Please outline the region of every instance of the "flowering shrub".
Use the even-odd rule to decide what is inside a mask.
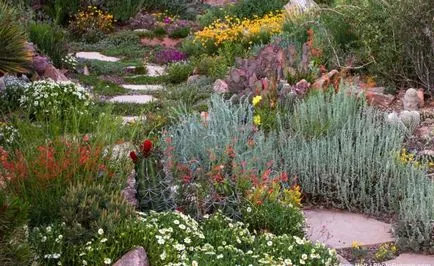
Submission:
[[[184,53],[176,49],[164,49],[155,53],[153,57],[153,59],[156,63],[161,65],[169,63],[181,61],[185,61],[187,59],[187,55]]]
[[[95,41],[104,34],[113,31],[113,24],[114,20],[112,15],[105,11],[101,10],[94,6],[88,6],[86,9],[82,10],[73,17],[75,18],[71,21],[70,26],[71,31],[76,35],[89,41]]]
[[[70,56],[68,55],[62,58],[62,63],[65,68],[73,70],[76,70],[78,63],[77,59],[73,56]]]
[[[284,23],[284,15],[280,12],[274,13],[272,12],[261,18],[245,19],[241,20],[235,17],[226,16],[223,21],[217,20],[213,23],[202,30],[195,33],[195,42],[199,42],[203,46],[219,46],[226,42],[241,42],[249,46],[254,42],[258,42],[264,38],[269,37],[274,34],[281,32],[283,21]]]
[[[0,122],[0,146],[12,146],[17,143],[19,137],[19,133],[17,129],[11,125],[9,124]]]
[[[21,98],[20,101],[21,106],[29,111],[29,113],[37,118],[45,118],[54,115],[62,117],[67,117],[71,115],[71,111],[78,112],[78,114],[86,113],[89,105],[91,105],[91,99],[89,94],[83,87],[71,82],[61,82],[57,83],[50,80],[43,80],[34,82],[28,87],[25,89],[24,94]]]
[[[30,224],[39,224],[43,222],[51,222],[59,216],[59,211],[60,205],[59,198],[63,196],[67,187],[67,183],[73,180],[92,180],[96,178],[112,178],[114,170],[112,166],[107,164],[107,157],[102,155],[102,147],[88,143],[87,141],[80,143],[62,140],[58,140],[38,147],[34,150],[24,153],[18,150],[11,153],[0,147],[0,183],[6,183],[9,190],[31,204],[29,210]]]
[[[26,87],[28,87],[28,83],[22,79],[12,76],[4,76],[5,87],[6,86],[5,90],[0,91],[0,112],[6,112],[13,111],[19,108],[20,104],[20,99],[23,94]]]
[[[73,261],[82,265],[104,265],[111,264],[127,250],[139,245],[145,247],[151,265],[255,265],[259,263],[274,265],[289,265],[293,264],[312,265],[335,265],[337,261],[335,251],[328,249],[322,244],[313,244],[306,240],[295,236],[283,235],[277,236],[269,233],[261,234],[255,234],[249,231],[243,223],[234,221],[219,213],[209,216],[205,216],[203,221],[199,222],[179,212],[152,212],[136,220],[131,220],[119,226],[116,234],[108,234],[102,230],[95,234],[92,240],[72,248],[64,239],[62,231],[57,231],[52,226],[47,233],[47,228],[34,230],[33,235],[40,261],[47,265],[54,265],[59,262],[66,266],[71,259],[59,254],[71,254],[71,249],[75,251],[73,255]]]

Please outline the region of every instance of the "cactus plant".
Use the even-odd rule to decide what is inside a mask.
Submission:
[[[147,139],[143,143],[139,152],[131,151],[130,156],[135,165],[137,197],[139,204],[139,209],[142,211],[150,211],[148,210],[161,211],[171,209],[173,205],[171,198],[171,192],[170,187],[171,183],[168,178],[163,178],[162,170],[160,171],[158,155],[153,149],[153,145],[151,141]]]

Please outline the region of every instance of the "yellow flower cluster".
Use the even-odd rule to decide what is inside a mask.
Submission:
[[[402,149],[399,155],[399,161],[404,164],[411,164],[417,167],[426,167],[434,169],[434,163],[433,161],[425,162],[422,163],[416,160],[415,155],[411,153],[408,153],[406,149]]]
[[[74,21],[71,22],[71,25],[77,33],[84,33],[91,30],[97,30],[102,32],[107,33],[113,30],[113,22],[115,21],[112,15],[105,11],[101,10],[94,6],[88,6],[87,9],[81,11],[74,16]]]
[[[233,42],[237,41],[248,42],[253,40],[261,34],[273,35],[281,32],[284,21],[284,15],[281,11],[273,13],[273,11],[261,18],[255,17],[252,19],[245,19],[241,20],[235,17],[226,16],[224,20],[217,20],[207,27],[202,30],[195,33],[195,42],[200,42],[204,47],[210,41],[217,46],[225,42]]]

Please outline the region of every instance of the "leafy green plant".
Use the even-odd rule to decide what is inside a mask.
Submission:
[[[60,67],[62,64],[62,58],[66,57],[67,51],[67,46],[64,31],[59,27],[51,24],[45,23],[34,23],[30,25],[29,32],[29,37],[30,41],[34,43],[41,52],[50,57],[54,64],[56,66]]]
[[[170,33],[169,36],[169,37],[174,38],[183,38],[187,37],[190,33],[191,29],[188,27],[179,27],[181,28],[177,28]]]
[[[65,1],[61,0],[49,0],[43,3],[46,4],[43,6],[45,10],[49,15],[51,17],[55,24],[59,25],[63,25],[67,24],[69,18],[71,18],[78,10],[80,6],[80,0]]]
[[[4,190],[0,188],[0,264],[5,266],[22,265],[28,265],[31,263],[33,255],[27,240],[26,234],[28,229],[26,224],[27,220],[27,211],[28,205],[17,197],[6,195]],[[0,186],[2,181],[0,180]]]
[[[167,31],[163,28],[165,27],[156,27],[153,31],[153,35],[157,38],[159,38],[164,37],[167,33]]]
[[[15,21],[16,15],[14,9],[4,2],[0,2],[0,47],[2,47],[2,52],[0,56],[0,77],[6,73],[11,73],[26,72],[30,65],[32,59],[32,55],[26,44],[26,39],[23,31]]]
[[[114,15],[114,19],[120,21],[125,21],[137,14],[140,10],[145,2],[148,2],[144,0],[130,0],[122,1],[110,0],[108,1],[104,1],[104,7],[105,7]]]
[[[77,183],[69,186],[62,200],[60,212],[61,220],[65,223],[68,228],[66,238],[72,243],[84,243],[92,238],[101,228],[105,232],[112,232],[119,222],[125,219],[132,217],[134,212],[132,207],[124,199],[120,192],[116,191],[107,191],[107,187],[105,187],[101,184],[95,184]]]
[[[178,62],[170,64],[167,68],[167,80],[171,83],[177,84],[187,80],[189,76],[193,71],[193,67],[191,64],[183,62]]]

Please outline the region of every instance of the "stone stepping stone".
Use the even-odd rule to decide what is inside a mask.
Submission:
[[[162,66],[151,64],[147,64],[147,76],[155,77],[157,76],[161,76],[166,74],[165,68]]]
[[[307,229],[307,237],[312,241],[318,241],[323,243],[332,248],[338,249],[351,247],[354,240],[365,245],[374,245],[389,242],[394,242],[394,239],[391,233],[392,226],[391,225],[365,216],[365,215],[335,210],[324,210],[305,210],[304,213],[306,219]]]
[[[132,90],[149,91],[163,90],[164,88],[163,86],[159,85],[138,85],[124,84],[120,86],[126,89]]]
[[[91,60],[96,60],[110,62],[116,62],[120,60],[119,58],[114,57],[106,56],[98,52],[77,52],[76,55],[77,58]]]
[[[109,102],[114,103],[129,103],[144,104],[152,102],[158,100],[152,96],[148,95],[119,95],[121,96],[117,96],[110,99]]]
[[[384,262],[386,266],[401,265],[426,265],[426,266],[430,265],[434,265],[434,256],[431,256],[419,254],[418,254],[405,253],[401,254],[397,257],[395,259]]]

